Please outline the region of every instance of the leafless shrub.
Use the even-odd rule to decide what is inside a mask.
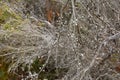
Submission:
[[[31,6],[26,9],[25,7],[21,8],[20,9],[18,5],[18,11],[23,9],[26,10],[28,9],[30,12],[30,17],[31,15],[34,19],[42,21],[45,25],[42,27],[36,25],[30,22],[21,25],[21,31],[19,32],[11,32],[4,30],[0,29],[0,52],[0,57],[5,57],[6,61],[10,61],[14,63],[9,67],[9,73],[10,71],[14,72],[19,65],[20,64],[25,64],[31,67],[31,65],[36,58],[39,57],[47,56],[46,60],[44,64],[44,65],[39,72],[35,74],[29,73],[28,77],[25,78],[27,79],[31,78],[34,80],[34,75],[37,79],[38,76],[45,67],[51,62],[50,60],[55,63],[54,66],[56,68],[68,68],[68,71],[59,79],[62,80],[118,80],[120,79],[120,75],[118,73],[120,70],[117,72],[115,68],[119,64],[120,58],[120,24],[120,1],[118,0],[79,0],[73,1],[75,0],[70,0],[65,4],[63,0],[61,0],[62,5],[61,10],[63,9],[65,5],[69,5],[68,9],[70,10],[64,12],[60,11],[60,15],[58,20],[53,19],[51,23],[47,21],[47,17],[46,19],[45,14],[46,13],[43,9],[45,5],[45,1],[41,0],[35,0],[37,1],[32,3],[34,4],[27,4]],[[7,53],[3,54],[5,52],[4,49],[8,49]],[[36,11],[40,11],[38,16]],[[20,11],[25,16],[26,16],[24,12]],[[114,55],[118,55],[117,59]],[[114,57],[116,61],[112,61]],[[38,10],[35,10],[37,6]],[[67,13],[71,13],[68,16]],[[43,4],[42,6],[38,4]]]

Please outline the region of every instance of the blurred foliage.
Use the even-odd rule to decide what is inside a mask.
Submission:
[[[6,64],[5,59],[3,62],[3,58],[0,58],[0,63],[1,61],[0,66],[0,80],[9,80],[7,79],[12,80],[21,80],[22,78],[30,75],[29,74],[28,71],[29,73],[28,65],[21,65],[23,64],[19,65],[19,66],[17,70],[16,71],[17,75],[13,73],[11,74],[7,73],[9,65],[11,64],[11,62],[7,63]],[[45,67],[40,73],[38,77],[43,80],[43,79],[54,80],[57,78],[59,78],[63,76],[68,70],[67,68],[57,68],[53,67],[54,65],[54,64],[54,63],[47,65],[50,67]],[[33,63],[31,66],[30,72],[31,70],[32,73],[36,72],[34,73],[39,73],[39,72],[42,68],[45,62],[45,59],[41,58],[42,59],[37,58]],[[22,70],[22,67],[24,67],[24,70]],[[53,65],[51,67],[48,65]],[[21,76],[23,75],[23,77]]]
[[[43,79],[54,80],[63,76],[68,70],[68,68],[55,68],[54,63],[53,61],[51,64],[47,64],[45,68],[43,69],[39,75],[39,79]],[[46,60],[41,58],[42,59],[36,59],[32,65],[32,67],[31,71],[35,71],[37,73],[41,70]],[[48,66],[48,67],[47,68],[47,66]],[[41,67],[41,68],[40,69],[40,67]]]
[[[8,63],[7,65],[4,61],[3,63],[3,58],[0,58],[0,80],[7,80],[8,79],[8,75],[7,71],[8,67]]]
[[[115,64],[116,63],[119,61],[119,57],[120,55],[117,53],[113,53],[110,58],[110,61]]]
[[[4,28],[5,30],[10,29],[8,30],[13,30],[17,29],[17,25],[19,25],[21,24],[17,21],[13,21],[9,22],[5,24],[4,23]]]
[[[12,73],[8,73],[8,69],[11,64],[11,62],[8,63],[8,61],[7,63],[3,57],[0,57],[0,80],[21,80],[18,75]]]
[[[11,8],[10,9],[8,5],[4,3],[4,5],[3,3],[0,7],[0,25],[4,26],[3,27],[3,29],[7,30],[8,29],[9,30],[16,29],[19,24],[20,26],[21,21],[22,23],[22,18],[19,14],[15,13]]]

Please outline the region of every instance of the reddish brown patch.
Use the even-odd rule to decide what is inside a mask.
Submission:
[[[120,64],[116,66],[115,69],[116,71],[120,73]]]
[[[47,11],[47,18],[49,22],[52,22],[53,18],[53,11],[51,9]]]

